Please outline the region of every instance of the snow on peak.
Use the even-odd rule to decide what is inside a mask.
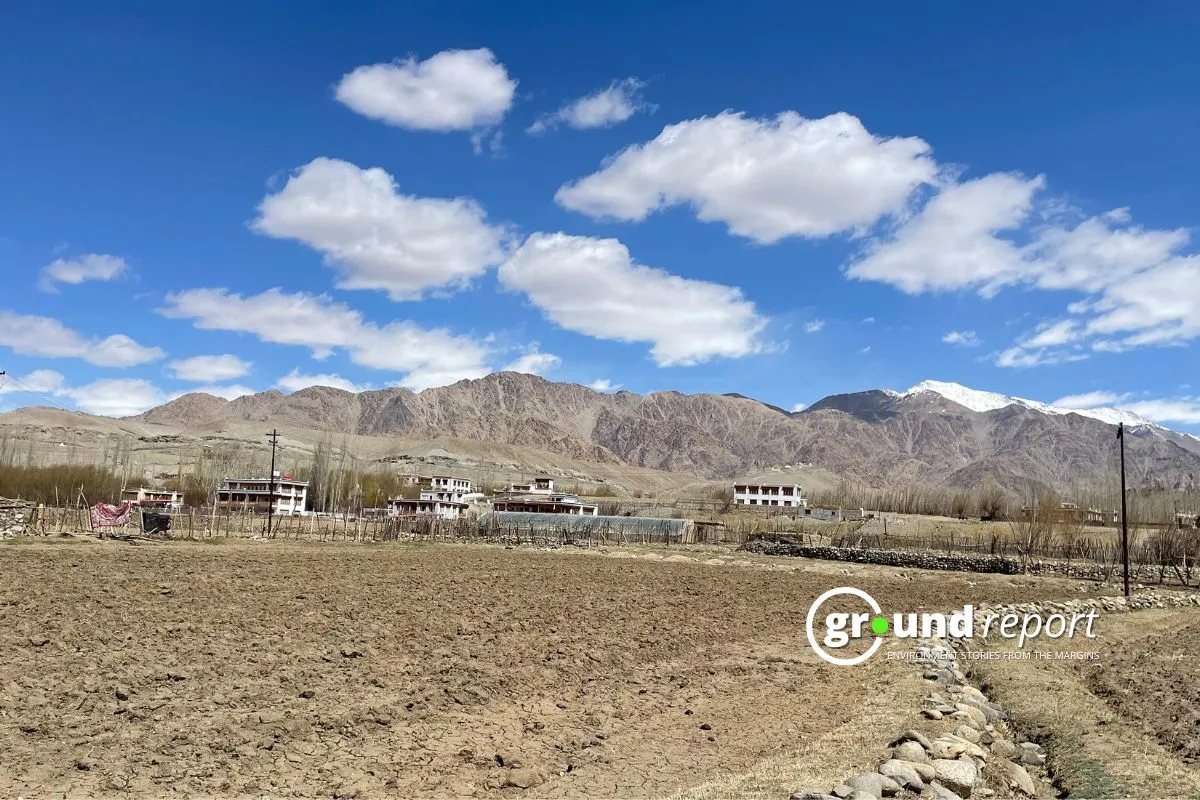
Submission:
[[[1130,427],[1146,426],[1158,429],[1164,428],[1132,412],[1111,408],[1072,409],[992,392],[976,390],[955,383],[930,380],[926,380],[899,394],[902,398],[924,393],[933,393],[976,412],[984,412],[1015,405],[1053,415],[1077,414],[1114,425],[1121,422]]]

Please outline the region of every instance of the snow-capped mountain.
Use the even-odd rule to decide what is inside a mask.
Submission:
[[[888,391],[892,395],[898,397],[910,397],[924,393],[933,394],[977,412],[985,412],[1016,405],[1049,414],[1058,415],[1075,414],[1115,425],[1122,422],[1129,428],[1144,427],[1162,430],[1167,429],[1130,411],[1106,407],[1083,409],[1064,408],[1032,400],[968,388],[956,383],[931,380],[926,380],[902,392]]]

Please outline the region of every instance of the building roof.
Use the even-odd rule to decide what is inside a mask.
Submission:
[[[273,481],[276,485],[285,485],[308,486],[308,482],[287,478],[233,478],[225,477],[224,483],[260,483],[269,484]]]
[[[391,498],[387,502],[389,506],[432,504],[437,504],[449,506],[458,506],[464,508],[469,507],[468,503],[456,501],[437,499],[428,499]]]

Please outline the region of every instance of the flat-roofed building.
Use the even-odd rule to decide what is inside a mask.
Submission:
[[[542,513],[593,516],[598,515],[598,506],[581,502],[577,496],[556,494],[543,497],[530,496],[493,499],[491,508],[497,512],[513,512]]]
[[[761,483],[736,483],[734,487],[734,505],[751,506],[768,506],[800,508],[807,505],[807,501],[803,496],[802,487],[796,484],[788,485]]]
[[[396,518],[412,518],[416,517],[452,520],[458,519],[463,516],[470,505],[466,502],[461,502],[449,500],[422,498],[418,499],[393,498],[388,500],[387,508],[389,517]]]
[[[122,489],[121,502],[128,502],[140,507],[148,507],[161,508],[166,510],[177,511],[183,509],[183,492],[169,489],[155,489],[144,487]]]
[[[217,507],[233,510],[242,510],[265,513],[273,506],[272,513],[279,516],[302,515],[306,513],[308,482],[295,480],[288,474],[272,478],[226,478],[217,491]]]

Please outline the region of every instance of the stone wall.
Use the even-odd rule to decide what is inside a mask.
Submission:
[[[929,551],[891,550],[864,548],[846,548],[800,544],[785,536],[768,535],[749,541],[739,549],[765,555],[788,556],[909,568],[984,573],[1015,574],[1041,574],[1097,581],[1120,578],[1122,574],[1119,564],[1115,567],[1089,562],[1077,562],[1041,561],[1023,565],[1019,560],[986,554],[961,554],[947,555]],[[1154,565],[1132,565],[1131,576],[1136,580],[1146,582],[1159,582],[1160,568]],[[1164,578],[1173,583],[1179,579],[1173,568],[1167,568]],[[1194,583],[1200,579],[1200,569],[1196,569],[1197,573],[1189,582]]]
[[[779,538],[760,538],[747,543],[739,549],[765,555],[788,556],[924,569],[989,573],[1016,574],[1022,571],[1020,563],[1012,559],[989,555],[946,555],[930,552],[857,548],[844,548],[799,544]]]
[[[34,504],[26,501],[0,498],[0,538],[7,538],[26,534],[34,515]]]

